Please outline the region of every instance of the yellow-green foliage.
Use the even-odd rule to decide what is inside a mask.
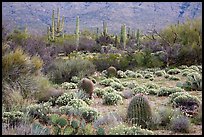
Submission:
[[[9,53],[4,55],[2,58],[2,66],[3,80],[4,78],[6,79],[8,78],[12,80],[15,80],[22,76],[30,75],[34,74],[39,70],[41,69],[43,61],[38,57],[31,57],[27,54],[20,48],[18,48],[13,51],[9,52]]]

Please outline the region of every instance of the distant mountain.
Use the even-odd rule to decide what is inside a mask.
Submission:
[[[60,16],[64,15],[65,19],[65,30],[70,33],[74,33],[76,16],[80,16],[80,29],[89,29],[93,30],[97,27],[102,28],[102,22],[106,21],[108,25],[108,31],[115,32],[119,33],[121,25],[125,23],[128,27],[137,29],[138,28],[144,31],[146,31],[154,26],[158,29],[164,28],[167,24],[176,23],[178,20],[182,22],[187,17],[191,19],[198,17],[202,17],[202,2],[2,2],[2,18],[3,22],[8,23],[13,27],[17,25],[19,26],[23,26],[27,23],[28,30],[38,34],[44,34],[47,30],[47,26],[51,24],[52,9],[55,9],[56,12],[58,7],[60,8]]]

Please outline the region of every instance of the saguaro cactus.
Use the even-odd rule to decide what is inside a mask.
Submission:
[[[140,44],[140,34],[139,29],[137,29],[136,40],[137,44],[137,48]]]
[[[121,39],[120,39],[124,49],[126,48],[126,42],[127,38],[126,29],[126,25],[124,23],[121,27]]]
[[[76,48],[78,51],[79,41],[79,16],[77,16],[76,21],[76,33],[75,31],[76,39]]]
[[[108,30],[107,29],[107,24],[104,20],[103,23],[103,35],[106,36],[107,36],[108,31],[107,33]]]
[[[143,128],[146,127],[151,120],[152,114],[148,99],[142,94],[137,94],[131,101],[129,104],[127,113],[127,117],[129,121],[130,121],[132,125],[133,124],[141,125]]]
[[[63,36],[64,19],[64,15],[62,18],[62,22],[60,19],[60,15],[59,8],[57,10],[57,23],[55,22],[55,18],[54,11],[53,9],[52,18],[52,23],[51,27],[48,28],[48,33],[47,31],[48,37],[48,39],[53,41],[55,40],[55,36],[58,37],[62,35]]]

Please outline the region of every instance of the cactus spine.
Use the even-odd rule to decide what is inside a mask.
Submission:
[[[126,42],[127,38],[126,29],[126,25],[124,23],[121,27],[121,42],[123,46],[124,50],[126,47]]]
[[[79,16],[77,16],[76,21],[76,33],[75,31],[76,35],[76,48],[78,51],[79,41]]]
[[[152,115],[151,111],[151,107],[150,107],[148,99],[142,94],[137,94],[131,101],[128,107],[127,116],[128,120],[132,123],[130,124],[134,124],[141,125],[143,129],[145,127],[146,127],[151,120]]]
[[[108,31],[107,33],[108,30],[107,29],[107,24],[104,20],[103,23],[103,35],[106,36],[107,36]]]

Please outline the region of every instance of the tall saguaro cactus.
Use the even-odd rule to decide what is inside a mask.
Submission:
[[[79,16],[77,16],[76,21],[76,33],[75,31],[76,35],[76,48],[78,51],[79,41]]]
[[[129,104],[127,113],[127,117],[130,122],[131,120],[131,124],[135,124],[140,125],[143,127],[141,128],[147,127],[149,121],[150,122],[151,122],[152,114],[151,108],[148,100],[146,96],[142,94],[137,94],[131,101]]]
[[[140,34],[139,29],[137,29],[136,40],[137,44],[137,48],[140,44],[140,40],[139,37],[140,39]]]
[[[107,36],[108,31],[107,28],[107,24],[104,20],[103,22],[103,35],[106,36]]]
[[[126,25],[124,23],[121,27],[121,39],[120,40],[122,44],[124,49],[126,48],[127,35],[126,32]]]
[[[57,37],[58,37],[62,35],[63,36],[64,19],[64,15],[62,18],[62,20],[60,20],[60,12],[58,7],[57,12],[57,22],[55,22],[55,16],[54,11],[53,9],[52,18],[52,24],[50,28],[49,26],[49,31],[47,32],[48,34],[48,39],[54,41],[56,36]]]

